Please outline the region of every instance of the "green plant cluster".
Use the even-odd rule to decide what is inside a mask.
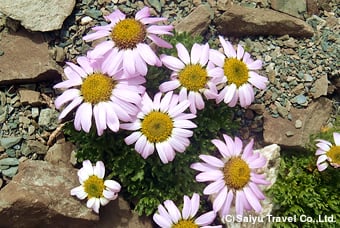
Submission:
[[[206,106],[204,110],[198,112],[197,117],[193,121],[198,127],[194,130],[194,134],[190,139],[191,143],[184,153],[176,153],[175,159],[171,162],[167,164],[163,164],[160,160],[156,152],[145,160],[135,150],[133,145],[129,146],[125,144],[124,140],[131,132],[121,130],[117,133],[106,131],[102,136],[98,137],[95,128],[91,129],[90,133],[80,132],[74,130],[73,124],[69,123],[65,128],[65,134],[68,138],[68,140],[74,142],[77,146],[77,157],[79,162],[88,159],[94,163],[99,160],[103,161],[107,170],[109,171],[108,179],[113,179],[117,181],[122,185],[122,189],[120,193],[131,205],[138,214],[152,215],[157,209],[158,205],[169,199],[173,200],[178,206],[183,200],[183,195],[187,195],[191,196],[193,192],[202,193],[204,185],[195,181],[196,172],[190,168],[191,164],[199,161],[198,155],[205,153],[211,153],[215,150],[211,140],[218,137],[220,133],[227,133],[232,136],[237,129],[237,122],[233,121],[233,110],[226,105],[218,105],[213,101],[206,101]],[[151,67],[147,76],[147,92],[151,95],[158,92],[158,87],[163,80],[169,80],[170,72],[162,68]],[[181,41],[190,51],[192,45],[197,42],[201,41],[201,38],[194,38],[186,34],[177,34],[170,40],[173,44]],[[178,56],[174,47],[175,53],[167,53]]]
[[[340,196],[339,192],[340,186],[340,178],[339,171],[330,166],[323,172],[318,171],[316,165],[317,156],[315,156],[316,148],[315,143],[315,139],[323,139],[333,143],[333,132],[340,130],[340,117],[335,122],[334,128],[328,130],[311,136],[310,142],[306,147],[307,151],[282,151],[281,161],[278,179],[271,189],[266,193],[273,198],[273,201],[276,205],[275,216],[296,216],[297,220],[295,223],[275,223],[272,227],[313,227],[317,228],[322,227],[340,227]],[[325,216],[332,217],[337,221],[333,223],[327,222],[302,222],[299,220],[300,216],[308,216],[318,221],[320,215],[322,220]]]

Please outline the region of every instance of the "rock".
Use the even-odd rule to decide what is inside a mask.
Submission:
[[[223,11],[227,10],[231,5],[233,3],[229,0],[218,0],[217,3],[217,10],[221,10]]]
[[[28,150],[31,152],[29,153],[34,153],[42,155],[45,155],[47,152],[48,148],[49,147],[40,142],[35,140],[27,140],[27,144]]]
[[[22,30],[15,33],[7,33],[3,32],[0,41],[0,46],[4,53],[1,57],[0,80],[0,84],[9,84],[20,83],[37,82],[47,80],[51,80],[60,79],[61,77],[59,72],[62,72],[62,68],[58,67],[48,53],[48,43],[44,39],[42,33],[31,33]],[[15,63],[15,67],[13,67],[13,63]]]
[[[287,35],[295,37],[309,37],[313,36],[313,29],[306,23],[302,20],[273,10],[261,8],[250,8],[244,7],[237,5],[232,5],[220,16],[215,18],[214,21],[216,25],[217,30],[221,35],[238,37],[249,36],[267,36],[271,35],[280,36]]]
[[[302,149],[309,141],[310,134],[314,134],[320,131],[320,129],[324,124],[330,117],[332,112],[332,101],[326,98],[322,97],[310,103],[307,108],[298,109],[296,108],[291,108],[290,114],[292,118],[290,120],[279,117],[274,119],[267,110],[264,114],[264,130],[263,134],[264,138],[264,142],[269,144],[276,143],[281,146],[291,148]],[[296,120],[300,120],[302,124],[301,128],[296,128],[295,126]],[[285,135],[289,131],[289,136]]]
[[[205,33],[211,21],[211,15],[212,11],[210,7],[206,5],[200,5],[192,12],[182,20],[175,26],[175,30],[178,32],[186,32],[193,35],[201,35]]]
[[[58,121],[57,121],[59,113],[55,110],[54,109],[46,108],[47,109],[43,109],[40,111],[40,115],[39,118],[38,123],[40,126],[45,128],[51,130],[55,129],[57,127]]]
[[[147,1],[151,6],[152,7],[158,12],[161,12],[162,6],[161,2],[158,0],[149,0]]]
[[[2,170],[1,171],[2,175],[6,176],[11,178],[14,177],[17,172],[18,168],[18,166],[13,166],[15,167],[9,167],[8,169]]]
[[[74,197],[70,197],[70,189],[79,185],[77,170],[72,168],[68,168],[63,166],[56,166],[44,161],[27,160],[19,164],[19,173],[4,187],[0,190],[0,215],[1,227],[5,228],[28,227],[26,228],[41,227],[83,227],[87,228],[94,227],[95,222],[99,219],[97,215],[87,208],[86,205]]]
[[[295,121],[295,128],[299,129],[300,128],[301,128],[303,124],[301,120],[299,120],[299,119]]]
[[[62,143],[57,143],[53,145],[53,146],[49,148],[45,157],[45,161],[47,161],[53,164],[58,165],[62,165],[71,166],[70,160],[72,151],[75,150],[75,146],[70,142],[64,142]]]
[[[40,92],[39,92],[32,90],[25,89],[21,89],[18,91],[20,96],[20,101],[23,105],[27,105],[28,104],[32,106],[37,106],[41,104],[40,97]]]
[[[16,158],[4,158],[0,160],[0,166],[15,166],[19,165],[19,160]]]
[[[22,139],[22,137],[2,137],[4,138],[0,138],[0,145],[6,149],[7,149],[19,143]]]
[[[319,13],[318,0],[306,0],[306,3],[307,13],[309,16],[314,15],[319,15]]]
[[[112,201],[106,206],[101,208],[100,215],[100,221],[96,224],[95,228],[153,228],[151,219],[143,216],[141,217],[135,212],[131,211],[128,203],[120,197],[118,197],[117,200]]]
[[[306,1],[287,0],[271,0],[271,8],[278,11],[291,15],[295,17],[303,19],[302,13],[306,12],[307,10]]]
[[[327,95],[328,88],[328,84],[329,82],[327,78],[327,75],[322,75],[321,77],[314,82],[313,90],[312,94],[314,99],[315,98],[318,98],[324,95]]]
[[[0,0],[0,11],[12,19],[20,21],[22,26],[29,30],[34,31],[41,31],[43,32],[56,30],[61,29],[64,21],[72,12],[75,5],[75,0],[56,0],[42,1],[20,0]]]

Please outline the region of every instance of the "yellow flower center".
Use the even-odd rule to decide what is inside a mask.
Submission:
[[[194,91],[198,91],[203,88],[205,88],[206,82],[207,84],[208,77],[206,69],[202,68],[202,66],[198,64],[194,64],[196,65],[188,65],[183,69],[179,72],[179,80],[181,84],[189,90]]]
[[[198,228],[200,227],[191,220],[180,220],[179,222],[171,226],[173,227],[170,228]]]
[[[142,122],[141,132],[147,137],[148,141],[154,143],[161,142],[165,141],[169,136],[170,138],[173,128],[173,122],[169,115],[166,114],[162,112],[157,111],[153,111],[146,116],[145,117]]]
[[[99,73],[94,73],[90,75],[84,80],[84,81],[81,87],[81,94],[82,94],[85,101],[86,102],[88,102],[92,104],[96,104],[100,102],[107,101],[109,101],[112,94],[112,90],[113,90],[116,84],[116,82],[110,77],[106,75]]]
[[[250,171],[251,171],[248,165],[244,160],[239,157],[233,157],[227,162],[226,162],[224,167],[223,168],[224,178],[225,182],[228,187],[236,190],[241,189],[249,182],[250,178]]]
[[[104,188],[105,188],[103,179],[99,178],[95,175],[92,175],[83,183],[85,191],[88,195],[88,198],[93,198],[91,197],[99,198],[103,196],[103,192]]]
[[[139,21],[131,18],[130,18],[119,21],[119,22],[114,26],[111,33],[111,37],[114,42],[119,49],[131,49],[135,48],[138,43],[142,43],[145,39],[147,34],[145,25]]]
[[[236,58],[227,58],[224,63],[223,70],[224,68],[224,75],[226,76],[227,80],[227,82],[229,85],[233,83],[237,86],[237,88],[241,86],[246,83],[247,83],[248,79],[249,78],[247,65],[242,61],[241,61]]]
[[[331,163],[340,164],[340,146],[332,146],[328,152],[327,151],[327,156],[331,159]]]

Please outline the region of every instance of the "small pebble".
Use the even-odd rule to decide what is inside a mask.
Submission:
[[[302,121],[298,119],[298,120],[295,121],[295,128],[300,129],[302,126]]]
[[[85,25],[94,20],[89,16],[84,16],[86,17],[81,18],[81,23],[80,21],[81,25]]]
[[[294,132],[290,131],[287,131],[286,133],[285,131],[285,135],[288,137],[290,137],[294,135]]]

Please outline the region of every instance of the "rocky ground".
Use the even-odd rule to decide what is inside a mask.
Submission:
[[[39,224],[53,224],[57,227],[66,222],[74,227],[152,227],[149,219],[143,220],[129,210],[128,204],[121,199],[104,208],[101,220],[77,200],[69,197],[69,189],[77,185],[74,153],[75,147],[64,139],[61,130],[62,125],[57,121],[58,113],[54,106],[53,101],[58,94],[51,87],[62,79],[64,61],[74,61],[75,57],[86,53],[91,47],[81,39],[94,26],[104,22],[103,16],[108,14],[118,7],[125,13],[133,13],[145,5],[150,6],[154,15],[168,17],[176,30],[204,36],[205,40],[214,42],[219,33],[246,46],[251,54],[265,63],[261,73],[269,78],[270,83],[265,91],[257,94],[255,103],[247,109],[238,111],[235,116],[242,124],[240,135],[243,139],[256,138],[258,148],[275,143],[285,148],[302,148],[307,141],[310,134],[317,132],[323,127],[330,127],[340,112],[339,43],[339,0],[308,0],[304,1],[254,0],[206,0],[181,1],[151,0],[140,1],[130,0],[104,0],[50,1],[48,6],[40,6],[35,3],[27,4],[25,8],[19,6],[26,0],[1,0],[0,6],[0,189],[0,226],[9,227],[14,224],[8,220],[16,218],[16,227],[30,222],[32,228]],[[110,216],[110,211],[120,211],[115,219]],[[108,221],[117,223],[109,225]],[[29,214],[25,208],[30,208]]]

